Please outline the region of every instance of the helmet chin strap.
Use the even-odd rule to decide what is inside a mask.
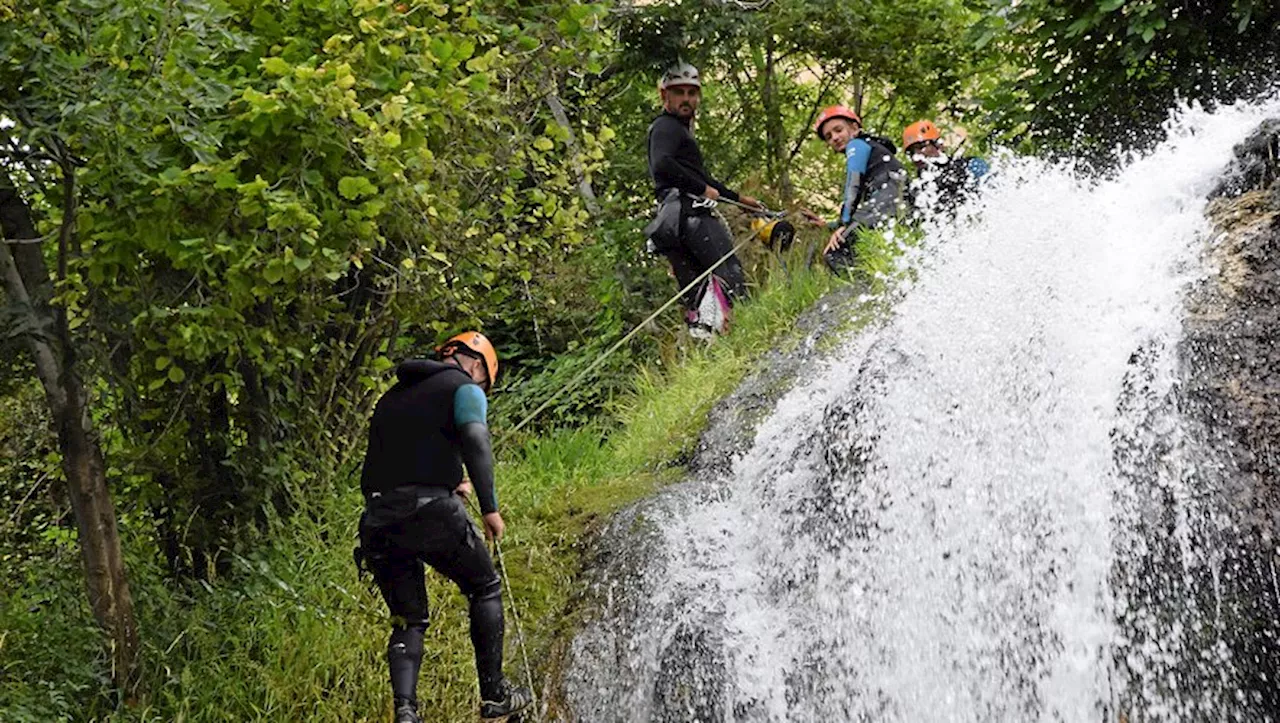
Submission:
[[[474,379],[473,368],[463,363],[462,359],[467,359],[474,365],[478,365],[480,369],[484,371],[484,381],[479,383],[485,387],[486,393],[492,386],[492,380],[489,379],[488,372],[483,360],[465,351],[465,347],[459,346],[454,346],[449,348],[447,355],[441,360],[446,362],[451,361]]]

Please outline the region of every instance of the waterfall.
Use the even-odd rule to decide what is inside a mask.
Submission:
[[[1181,111],[1169,121],[1169,140],[1104,180],[1089,179],[1066,164],[1006,156],[995,159],[994,174],[954,222],[930,224],[923,242],[908,251],[887,312],[815,355],[739,454],[619,517],[611,529],[616,552],[594,582],[597,605],[572,643],[564,696],[577,721],[735,721],[1175,721],[1280,719],[1235,685],[1238,665],[1220,630],[1234,623],[1213,590],[1231,559],[1231,523],[1219,493],[1227,465],[1203,442],[1205,429],[1178,396],[1187,371],[1180,357],[1188,294],[1211,272],[1206,200],[1230,162],[1232,147],[1280,107],[1273,102]]]

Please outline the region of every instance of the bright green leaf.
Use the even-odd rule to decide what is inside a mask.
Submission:
[[[278,57],[270,57],[262,60],[262,66],[265,72],[271,75],[280,76],[287,75],[292,73],[292,66],[282,58]]]
[[[378,189],[367,178],[358,176],[345,176],[339,180],[338,191],[341,196],[349,200],[354,200],[363,196],[376,194]]]

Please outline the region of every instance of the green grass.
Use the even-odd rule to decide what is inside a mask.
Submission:
[[[84,642],[90,621],[73,562],[63,563],[56,583],[36,579],[0,601],[0,717],[6,721],[92,720],[129,721],[384,721],[390,718],[390,695],[383,658],[387,629],[385,608],[374,590],[357,577],[350,557],[361,500],[353,480],[337,495],[318,495],[279,528],[272,546],[251,559],[237,558],[235,578],[176,594],[163,579],[152,554],[131,561],[132,582],[144,639],[148,693],[141,705],[115,710],[106,696],[102,662]],[[590,533],[614,512],[684,474],[671,460],[685,459],[705,425],[708,410],[739,383],[762,353],[794,340],[794,322],[803,311],[837,283],[823,268],[784,273],[773,267],[770,284],[737,309],[733,332],[707,345],[686,340],[668,351],[666,363],[638,370],[633,391],[618,402],[614,420],[550,433],[501,454],[498,474],[500,497],[509,532],[504,540],[505,562],[539,689],[573,628],[571,606]],[[451,584],[434,574],[428,577],[433,619],[427,634],[419,695],[427,721],[475,721],[478,700],[464,601]],[[508,621],[507,672],[523,674],[513,623]],[[154,549],[152,541],[136,541],[137,549]]]

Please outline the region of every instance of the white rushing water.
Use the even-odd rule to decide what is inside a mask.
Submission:
[[[1171,125],[1171,139],[1106,182],[1085,181],[1061,166],[1011,157],[996,162],[996,175],[956,224],[932,228],[923,247],[908,259],[914,276],[884,322],[853,335],[812,367],[758,428],[754,442],[724,477],[693,485],[648,512],[653,547],[628,585],[639,593],[631,619],[595,621],[576,641],[579,719],[597,721],[1059,721],[1222,720],[1237,718],[1229,689],[1181,693],[1168,672],[1189,660],[1226,671],[1232,661],[1191,640],[1196,613],[1164,615],[1157,603],[1142,609],[1123,559],[1144,544],[1134,478],[1157,473],[1130,468],[1115,439],[1151,434],[1152,415],[1165,441],[1187,434],[1176,415],[1124,398],[1140,349],[1149,399],[1159,399],[1177,384],[1177,354],[1188,284],[1205,274],[1206,198],[1230,160],[1232,147],[1280,107],[1265,104],[1183,112]],[[1176,498],[1192,499],[1202,462],[1186,450],[1163,457],[1160,482]],[[1212,565],[1190,520],[1214,517],[1205,510],[1183,513],[1178,534],[1185,565]]]

